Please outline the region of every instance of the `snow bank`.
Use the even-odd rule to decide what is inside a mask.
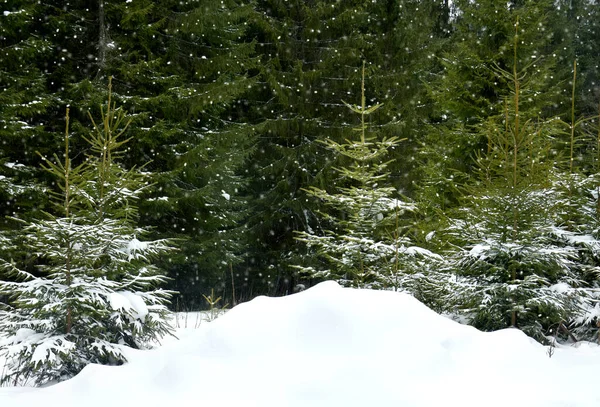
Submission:
[[[594,345],[557,349],[550,359],[546,349],[516,330],[483,333],[440,316],[408,295],[392,292],[346,289],[329,282],[291,296],[282,298],[259,298],[236,307],[214,322],[203,324],[178,341],[171,342],[156,351],[130,351],[130,363],[122,367],[88,366],[74,379],[44,389],[0,388],[0,407],[39,405],[48,406],[194,406],[207,405],[257,407],[321,406],[325,407],[448,406],[600,407],[600,397],[596,391],[597,372],[600,365],[600,350]]]

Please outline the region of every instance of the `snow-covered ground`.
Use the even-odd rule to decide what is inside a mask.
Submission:
[[[302,293],[282,298],[259,298],[236,307],[215,321],[178,330],[181,339],[167,342],[155,351],[130,351],[130,363],[119,367],[89,365],[74,379],[46,388],[0,388],[0,407],[49,406],[106,407],[129,406],[174,406],[313,407],[452,406],[600,407],[600,394],[597,385],[600,368],[600,348],[591,344],[556,349],[552,358],[548,357],[547,350],[517,330],[510,329],[492,333],[483,333],[440,316],[408,295],[392,292],[346,289],[328,281]]]

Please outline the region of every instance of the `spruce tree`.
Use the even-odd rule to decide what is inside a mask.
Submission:
[[[290,293],[300,277],[288,266],[297,264],[312,265],[304,246],[295,244],[294,231],[317,232],[330,228],[318,213],[326,210],[319,200],[311,199],[304,189],[311,186],[323,189],[335,182],[336,172],[330,170],[335,158],[333,150],[325,148],[322,141],[330,139],[340,143],[353,137],[347,118],[347,107],[339,100],[349,98],[360,85],[362,60],[368,60],[369,92],[368,105],[377,100],[385,102],[369,119],[373,128],[386,137],[407,138],[390,152],[391,163],[388,169],[394,187],[409,193],[412,188],[415,151],[430,107],[423,84],[428,79],[441,44],[440,39],[447,35],[446,19],[448,10],[444,2],[407,0],[388,2],[343,1],[333,4],[329,1],[289,2],[262,0],[256,2],[260,18],[253,22],[252,32],[256,33],[258,51],[261,56],[261,80],[255,96],[261,99],[248,105],[257,107],[256,114],[260,123],[257,147],[250,161],[250,172],[253,216],[249,220],[249,230],[253,241],[248,269],[255,290],[266,286],[272,294]]]
[[[600,51],[600,2],[594,1],[577,0],[563,4],[561,9],[565,15],[571,22],[570,27],[574,25],[572,46],[579,65],[580,78],[578,81],[576,105],[577,103],[577,111],[582,115],[587,117],[598,114],[598,99],[600,99],[600,86],[598,78],[600,78],[600,64],[598,64],[597,56]]]
[[[491,70],[499,79],[504,77],[512,98],[506,100],[504,115],[490,117],[480,125],[477,135],[487,140],[487,148],[475,157],[476,177],[472,182],[465,185],[460,207],[456,209],[446,235],[458,249],[448,259],[458,276],[447,304],[457,305],[475,326],[485,329],[497,329],[509,326],[518,327],[540,340],[549,332],[580,316],[583,308],[590,305],[585,283],[574,264],[577,252],[572,246],[557,242],[558,229],[553,217],[558,210],[552,189],[555,171],[552,147],[561,132],[557,118],[544,119],[533,111],[525,109],[522,100],[530,91],[530,87],[535,78],[528,70],[535,69],[535,62],[522,68],[518,57],[521,31],[517,20],[513,42],[512,69],[506,70],[497,65]]]
[[[414,205],[401,199],[389,181],[388,167],[390,163],[386,156],[401,141],[394,137],[378,139],[377,135],[368,134],[367,118],[381,108],[380,104],[367,106],[365,94],[365,68],[363,63],[361,89],[361,101],[359,105],[344,104],[361,117],[360,125],[354,129],[358,135],[341,143],[328,139],[323,142],[340,158],[340,166],[335,169],[338,175],[334,192],[312,186],[307,189],[309,196],[323,201],[327,210],[320,213],[326,225],[331,225],[331,229],[325,230],[322,235],[311,231],[298,233],[298,239],[303,242],[322,259],[320,266],[298,266],[299,271],[321,279],[333,279],[344,285],[374,288],[390,288],[416,292],[419,285],[418,281],[425,273],[424,267],[426,258],[435,256],[428,251],[413,245],[405,233],[404,214],[414,209]]]
[[[114,72],[121,82],[124,91],[118,95],[125,107],[136,114],[134,120],[135,127],[127,158],[131,164],[152,160],[148,167],[155,175],[155,185],[147,190],[146,197],[140,206],[141,224],[155,226],[156,236],[175,236],[181,239],[181,248],[162,264],[173,278],[169,286],[179,292],[177,302],[181,307],[196,308],[205,305],[201,294],[208,294],[213,287],[221,290],[228,303],[235,303],[232,292],[232,277],[243,281],[243,263],[247,236],[244,227],[248,209],[243,191],[246,181],[242,168],[253,149],[255,128],[246,119],[246,97],[255,90],[256,79],[252,71],[257,65],[252,38],[247,35],[247,22],[253,15],[252,5],[234,1],[220,1],[205,1],[200,5],[194,2],[135,2],[131,3],[117,2],[110,9],[114,16],[120,16],[119,32],[112,37],[122,50],[107,61],[106,72]]]
[[[564,286],[563,291],[569,290],[573,296],[586,297],[578,316],[566,322],[575,330],[579,337],[593,338],[591,330],[595,330],[596,326],[593,322],[597,317],[597,310],[594,304],[599,299],[597,290],[600,281],[598,271],[600,252],[599,228],[600,224],[600,208],[598,194],[600,183],[598,173],[600,158],[599,154],[600,124],[597,122],[600,114],[591,117],[579,116],[576,109],[578,91],[578,63],[574,60],[572,87],[570,120],[564,124],[569,147],[567,157],[555,165],[555,179],[547,194],[547,198],[552,199],[555,209],[551,218],[555,226],[556,244],[570,248],[574,253],[571,267],[577,274],[584,284],[577,286]]]
[[[44,18],[48,10],[47,6],[36,1],[12,1],[3,3],[3,12],[0,16],[0,104],[0,193],[0,212],[2,216],[0,223],[0,230],[10,230],[18,227],[8,216],[29,219],[48,204],[43,189],[42,175],[37,166],[36,148],[43,152],[55,151],[58,144],[53,141],[52,126],[47,120],[57,102],[57,98],[48,88],[48,84],[52,82],[47,68],[56,52],[48,35],[40,35],[38,31],[44,24]]]
[[[147,1],[104,0],[94,3],[74,0],[68,6],[30,1],[5,3],[0,28],[0,84],[4,91],[0,96],[0,134],[7,143],[0,147],[0,159],[11,167],[1,165],[0,196],[4,196],[0,208],[4,214],[29,219],[39,210],[46,209],[47,202],[38,185],[51,181],[41,171],[35,150],[47,155],[61,148],[61,129],[55,125],[67,105],[71,106],[71,133],[77,136],[86,133],[88,125],[87,110],[99,115],[98,107],[104,98],[103,90],[110,75],[118,86],[113,98],[129,113],[133,125],[128,129],[131,138],[121,162],[130,167],[146,164],[152,178],[139,205],[139,225],[156,225],[154,238],[177,235],[185,244],[163,264],[174,278],[169,284],[182,293],[179,301],[198,308],[203,294],[230,281],[231,268],[243,281],[242,262],[246,235],[241,227],[248,207],[241,190],[246,181],[241,168],[254,146],[254,127],[246,119],[248,96],[255,91],[257,61],[255,57],[253,39],[247,34],[248,24],[254,14],[252,5],[236,1]],[[74,137],[71,148],[75,155],[87,148],[83,137]],[[5,229],[19,229],[13,221],[3,219]],[[18,193],[11,185],[19,186]]]
[[[458,0],[453,3],[453,17],[452,32],[445,51],[438,57],[443,69],[427,84],[430,98],[435,102],[436,110],[427,126],[427,134],[420,150],[422,177],[425,181],[421,190],[423,199],[431,202],[431,210],[444,210],[457,205],[460,192],[456,186],[466,182],[476,169],[474,157],[488,148],[488,138],[480,128],[485,125],[488,117],[503,117],[506,108],[505,103],[512,98],[507,92],[510,80],[496,74],[490,67],[495,66],[512,72],[513,58],[514,21],[519,18],[521,28],[518,58],[520,67],[530,66],[528,84],[520,100],[520,109],[531,117],[548,117],[557,116],[566,120],[569,113],[568,96],[570,92],[571,67],[574,59],[574,50],[571,37],[566,34],[577,26],[561,17],[563,13],[555,7],[555,2],[548,0],[498,2],[491,0],[484,0],[475,2]],[[567,146],[558,142],[554,147],[562,152]]]
[[[63,157],[55,154],[52,160],[44,157],[44,169],[56,179],[58,188],[53,194],[54,213],[46,212],[44,217],[24,224],[20,237],[22,243],[36,260],[35,273],[30,272],[8,258],[2,258],[2,269],[12,277],[12,281],[0,281],[0,293],[9,299],[8,306],[0,312],[0,328],[6,335],[0,343],[0,353],[7,361],[5,380],[17,385],[32,382],[39,384],[63,380],[73,376],[89,363],[118,364],[126,361],[124,348],[128,346],[137,348],[150,346],[171,331],[166,305],[172,293],[157,287],[166,280],[152,261],[171,247],[165,240],[143,240],[149,230],[136,226],[136,201],[147,186],[147,176],[137,168],[126,169],[121,163],[127,139],[122,138],[129,124],[122,109],[114,109],[109,85],[108,103],[101,109],[102,115],[86,139],[90,146],[90,152],[82,163],[74,164],[70,150],[69,113],[67,109]]]

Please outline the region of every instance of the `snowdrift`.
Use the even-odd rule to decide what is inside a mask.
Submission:
[[[558,348],[550,359],[546,349],[517,330],[510,329],[492,333],[483,333],[440,316],[407,294],[366,290],[345,289],[332,282],[327,282],[301,293],[281,298],[260,297],[248,303],[237,306],[219,319],[196,330],[188,330],[180,340],[171,342],[154,351],[130,351],[128,364],[118,367],[91,365],[71,380],[42,389],[24,388],[0,388],[0,406],[164,406],[241,406],[248,407],[321,406],[325,407],[440,406],[566,406],[600,406],[597,381],[600,364],[600,351],[596,345],[584,344],[576,348]]]

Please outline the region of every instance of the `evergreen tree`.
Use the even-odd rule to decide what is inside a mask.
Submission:
[[[457,205],[460,192],[455,186],[465,183],[476,168],[474,157],[488,149],[488,139],[481,127],[486,125],[487,117],[504,117],[506,101],[512,98],[507,92],[510,79],[497,75],[489,68],[493,66],[512,72],[513,58],[514,21],[519,18],[520,23],[518,63],[520,67],[530,66],[528,84],[522,91],[519,108],[530,117],[549,117],[558,116],[566,120],[569,113],[568,98],[574,52],[571,38],[567,33],[576,26],[570,20],[567,24],[562,14],[551,0],[513,1],[506,3],[488,0],[474,2],[458,0],[453,3],[453,31],[446,50],[439,58],[443,68],[428,85],[430,96],[437,108],[428,127],[428,134],[421,150],[421,172],[425,181],[422,191],[423,200],[430,202],[433,209],[444,210]],[[561,152],[568,146],[562,143],[563,139],[556,139],[554,147]]]
[[[562,290],[569,289],[573,295],[584,295],[588,300],[584,305],[579,316],[567,321],[577,333],[591,339],[596,326],[593,322],[597,318],[598,310],[592,303],[598,300],[600,246],[599,233],[600,210],[599,191],[600,181],[598,174],[600,159],[599,153],[600,149],[600,125],[590,126],[593,121],[597,121],[600,115],[592,117],[578,117],[576,110],[576,101],[578,85],[578,65],[576,60],[573,65],[573,72],[570,122],[564,124],[569,138],[569,153],[566,159],[556,164],[554,184],[547,194],[548,198],[553,199],[555,209],[551,219],[554,223],[557,243],[570,248],[575,253],[572,267],[585,284],[583,288],[566,286]],[[596,129],[596,134],[592,133],[590,129]]]
[[[52,111],[57,99],[48,88],[48,84],[51,80],[46,68],[56,52],[47,36],[39,35],[38,28],[44,25],[44,18],[48,7],[36,1],[10,1],[3,4],[3,13],[0,17],[0,138],[0,211],[3,215],[0,224],[1,229],[12,229],[18,227],[7,216],[30,218],[46,207],[47,201],[40,181],[43,177],[36,165],[36,148],[43,152],[54,151],[57,144],[52,140],[51,125],[48,121],[48,113]]]
[[[552,154],[553,138],[560,134],[556,119],[543,120],[534,111],[523,109],[522,98],[529,94],[534,76],[527,71],[536,63],[520,68],[518,54],[521,30],[517,19],[513,45],[514,57],[511,71],[495,66],[494,74],[505,79],[512,96],[506,103],[504,117],[489,116],[476,135],[487,139],[487,149],[476,157],[476,181],[465,186],[465,195],[447,232],[458,249],[450,258],[451,267],[459,274],[449,304],[458,305],[475,326],[485,329],[497,329],[516,325],[540,340],[548,331],[580,316],[582,309],[590,305],[586,283],[578,272],[575,262],[577,251],[572,245],[566,245],[557,241],[560,230],[552,219],[557,208],[552,189],[555,170]]]
[[[13,277],[14,281],[0,281],[0,293],[9,297],[9,304],[0,314],[0,326],[6,336],[0,343],[0,354],[7,359],[7,370],[4,380],[17,384],[32,381],[38,384],[63,380],[73,376],[89,363],[119,364],[126,361],[124,347],[146,347],[171,332],[166,305],[172,293],[157,287],[166,280],[152,261],[170,247],[165,240],[141,240],[149,231],[136,226],[136,201],[147,184],[145,175],[136,168],[127,169],[120,164],[127,140],[122,137],[129,124],[122,110],[114,108],[109,87],[109,98],[99,123],[94,123],[94,129],[86,139],[90,145],[90,153],[82,163],[75,165],[71,162],[68,109],[65,136],[64,161],[56,153],[53,160],[44,159],[44,168],[57,179],[59,189],[53,193],[56,215],[46,213],[44,218],[25,223],[21,235],[22,243],[36,260],[36,273],[30,273],[10,259],[2,258],[2,269]]]
[[[122,39],[126,46],[122,61],[116,60],[113,64],[129,91],[121,96],[130,110],[148,112],[133,119],[138,131],[128,156],[134,163],[152,158],[149,169],[158,174],[155,185],[141,207],[141,222],[155,226],[159,236],[181,237],[181,248],[164,263],[172,279],[171,287],[179,292],[177,300],[181,307],[197,308],[205,305],[201,295],[216,287],[228,303],[236,303],[236,298],[229,299],[235,285],[232,278],[242,285],[247,238],[244,219],[249,215],[244,190],[247,181],[243,168],[254,147],[255,128],[246,119],[247,97],[254,92],[257,79],[253,71],[258,65],[254,52],[254,43],[247,33],[247,22],[253,15],[252,5],[234,1],[223,2],[215,0],[201,3],[187,2],[175,7],[172,3],[169,20],[163,21],[164,11],[154,8],[142,21],[150,19],[162,40],[164,49],[156,46],[153,32],[133,41],[131,35]],[[138,32],[139,23],[128,19],[128,25],[122,24],[129,32]],[[124,10],[123,21],[130,11]]]
[[[573,23],[569,26],[576,26],[573,35],[573,46],[579,66],[580,78],[578,82],[576,103],[578,112],[586,117],[598,114],[598,101],[600,98],[600,64],[598,63],[597,56],[600,51],[599,47],[600,41],[600,2],[596,1],[575,0],[562,5],[563,12]]]
[[[1,211],[9,215],[30,218],[29,210],[45,209],[46,199],[32,181],[52,182],[40,170],[35,150],[47,155],[60,149],[60,130],[55,124],[67,105],[71,106],[71,130],[73,135],[85,134],[88,125],[87,110],[97,113],[108,76],[113,76],[119,90],[112,95],[129,113],[133,123],[129,131],[131,138],[122,161],[129,167],[149,163],[146,168],[152,173],[152,186],[146,189],[140,204],[139,225],[153,225],[156,238],[175,235],[182,238],[182,248],[163,265],[175,279],[169,283],[183,294],[178,298],[189,306],[200,306],[202,295],[215,286],[224,286],[224,275],[242,261],[246,235],[240,227],[246,214],[245,197],[241,195],[244,179],[241,167],[252,150],[254,127],[245,123],[246,107],[242,102],[243,96],[252,93],[256,79],[251,71],[259,65],[254,56],[254,41],[246,34],[248,21],[254,13],[252,5],[236,1],[176,1],[172,0],[127,2],[114,0],[104,0],[94,3],[76,0],[67,6],[30,1],[6,3],[0,31],[3,52],[0,56],[0,84],[3,88],[0,110],[0,134],[7,143],[2,148],[0,159],[11,167],[0,166],[0,175],[6,176],[0,188],[7,182]],[[72,148],[75,156],[87,147],[81,137],[74,137]],[[13,221],[5,221],[7,229],[19,229]],[[11,185],[19,185],[18,194]]]
[[[360,126],[356,128],[359,138],[339,143],[329,139],[324,143],[347,163],[335,170],[339,175],[338,184],[337,193],[314,187],[307,189],[308,195],[323,201],[327,209],[320,214],[332,228],[321,235],[309,232],[299,232],[298,239],[304,242],[323,259],[319,268],[298,266],[299,270],[314,277],[336,280],[345,285],[374,288],[392,288],[416,292],[418,288],[418,279],[423,277],[425,260],[434,254],[413,245],[402,227],[404,212],[414,210],[414,205],[396,198],[396,189],[390,185],[387,169],[391,162],[385,160],[390,150],[401,141],[396,138],[384,138],[380,140],[366,133],[367,127],[366,118],[381,108],[380,104],[366,106],[364,82],[365,69],[363,64],[362,92],[360,105],[345,105],[361,116]]]
[[[412,187],[412,169],[422,127],[430,109],[423,84],[436,61],[432,56],[440,49],[440,38],[446,35],[445,19],[447,12],[446,2],[409,0],[378,2],[346,1],[333,4],[329,1],[287,2],[265,0],[256,2],[261,18],[252,23],[257,39],[257,50],[262,56],[261,82],[257,88],[258,101],[248,103],[256,108],[259,134],[257,147],[250,161],[252,212],[249,225],[253,242],[248,270],[254,290],[268,288],[271,294],[290,293],[299,278],[289,266],[302,263],[309,267],[312,259],[294,239],[294,231],[315,232],[331,228],[318,213],[326,210],[319,200],[311,199],[303,189],[312,186],[322,189],[336,181],[337,173],[329,170],[335,158],[333,150],[325,148],[321,141],[328,139],[341,143],[353,133],[347,122],[346,106],[339,100],[350,96],[360,84],[361,73],[359,68],[362,60],[371,61],[368,65],[370,104],[376,99],[386,103],[369,117],[371,125],[383,136],[408,139],[390,151],[392,161],[388,169],[394,187],[409,192]]]

